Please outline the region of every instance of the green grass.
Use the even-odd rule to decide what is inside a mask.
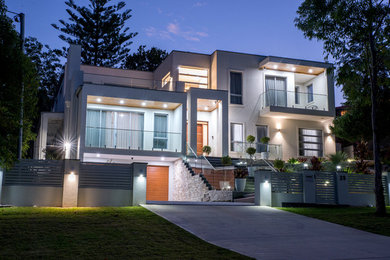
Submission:
[[[370,232],[387,236],[390,236],[390,214],[385,217],[379,217],[375,216],[375,208],[361,207],[347,207],[345,208],[279,208],[279,209],[294,213],[335,223]],[[387,212],[390,212],[390,207],[387,207]]]
[[[71,259],[80,258],[87,259],[159,258],[176,259],[249,259],[237,253],[210,244],[141,207],[125,207],[123,208],[73,208],[69,209],[55,208],[0,208],[0,259],[53,258],[64,258]]]

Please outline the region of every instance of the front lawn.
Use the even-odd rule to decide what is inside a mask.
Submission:
[[[209,244],[160,217],[141,207],[125,207],[123,208],[73,208],[69,209],[55,208],[0,208],[0,259],[50,258],[85,259],[152,258],[179,259],[207,259],[211,258],[228,259],[249,259],[237,253]]]
[[[279,208],[279,209],[294,213],[335,223],[366,231],[383,235],[390,236],[390,214],[385,217],[377,217],[374,215],[375,211],[375,208],[363,207],[347,207],[345,208]],[[390,213],[390,207],[387,207],[387,212]]]

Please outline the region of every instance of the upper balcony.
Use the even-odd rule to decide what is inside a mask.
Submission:
[[[260,63],[260,67],[263,71],[264,77],[264,83],[263,90],[259,98],[260,115],[265,116],[276,116],[295,119],[306,119],[313,120],[334,116],[334,106],[333,75],[326,69],[331,65],[324,63],[314,62],[280,58],[274,57],[268,57],[266,60]]]

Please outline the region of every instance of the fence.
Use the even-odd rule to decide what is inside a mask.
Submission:
[[[140,163],[134,163],[130,165],[118,164],[88,163],[82,163],[76,160],[20,160],[12,169],[5,171],[1,193],[1,204],[20,206],[119,206],[135,205],[146,202],[146,180],[144,180],[146,173],[146,164]]]
[[[273,172],[265,171],[257,171],[255,174],[255,204],[259,205],[276,206],[282,206],[288,203],[305,203],[328,204],[334,205],[339,204],[357,206],[362,206],[375,205],[375,195],[374,191],[375,185],[374,175],[354,174],[349,174],[342,172],[315,172],[309,171],[294,173]],[[389,189],[390,181],[386,172],[384,173],[382,179],[386,204],[389,205]]]

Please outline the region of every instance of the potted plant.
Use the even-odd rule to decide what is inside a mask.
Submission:
[[[268,144],[270,140],[270,138],[266,136],[264,138],[263,136],[260,140],[261,143],[265,145],[266,149],[266,151],[265,152],[261,152],[261,159],[268,160],[269,156],[268,149],[269,151],[268,146]]]
[[[207,145],[203,146],[202,150],[203,154],[208,156],[211,152],[211,147]]]
[[[226,168],[232,165],[232,161],[230,156],[226,155],[228,156],[223,156],[221,159],[221,163],[224,167],[223,168],[224,176],[224,180],[219,182],[221,190],[225,190],[230,189],[230,185],[229,181],[226,181]]]
[[[249,174],[250,176],[254,176],[253,158],[253,157],[256,152],[256,148],[253,147],[253,143],[255,142],[255,137],[251,135],[248,135],[246,139],[249,144],[249,146],[246,150],[246,153],[249,155],[250,165],[248,168]]]
[[[248,171],[244,168],[238,168],[234,170],[235,183],[235,187],[236,191],[241,192],[242,192],[245,190],[246,182],[246,178],[248,175]]]

